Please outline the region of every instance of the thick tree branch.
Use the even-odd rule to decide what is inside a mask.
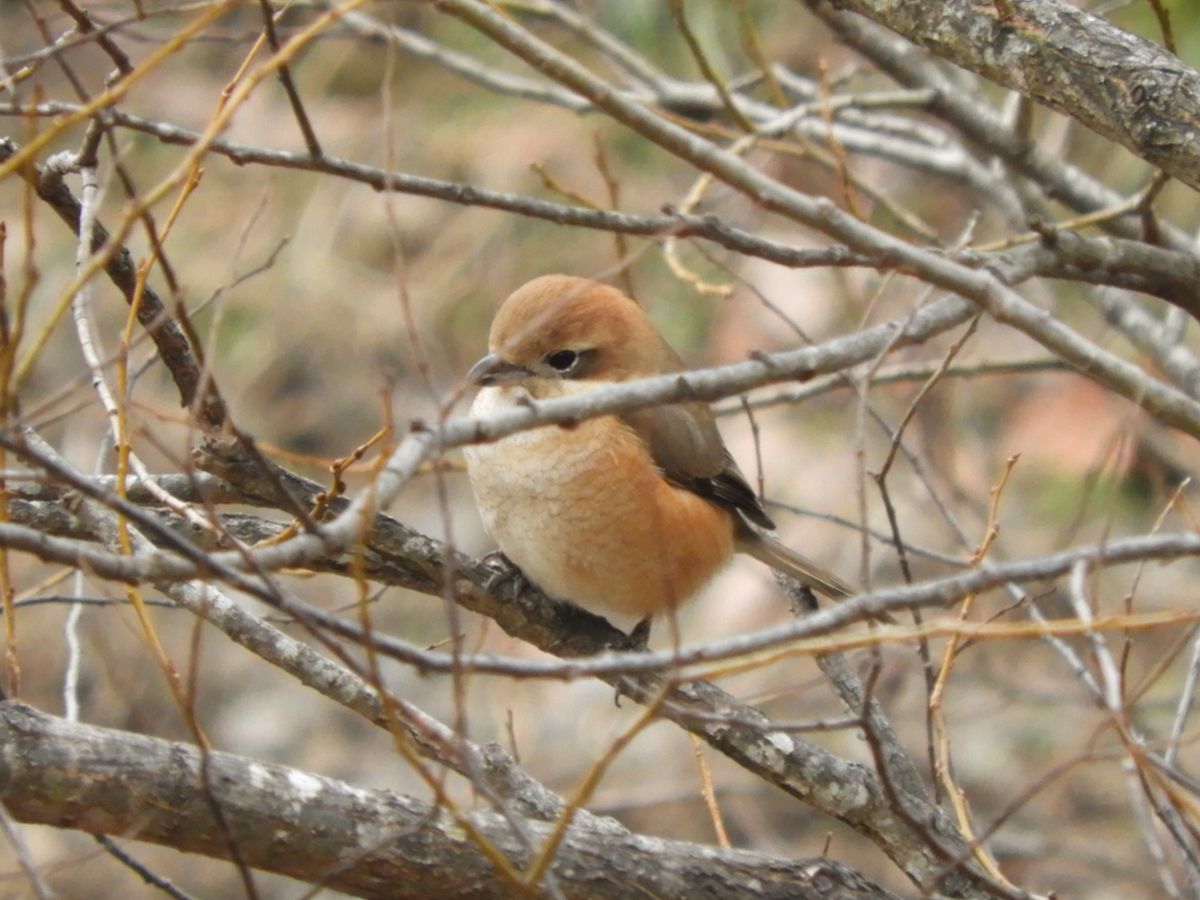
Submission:
[[[834,0],[833,6],[863,14],[944,58],[1072,117],[1194,188],[1200,190],[1200,74],[1163,48],[1059,0],[1008,0],[1004,4],[966,0],[941,0],[933,7],[900,0]]]
[[[1128,198],[1039,144],[982,101],[977,92],[963,90],[960,82],[950,77],[937,58],[919,50],[910,41],[858,14],[836,10],[830,0],[804,0],[807,6],[829,26],[840,39],[890,75],[902,86],[935,91],[931,112],[968,138],[980,154],[999,158],[1015,173],[1029,179],[1048,197],[1079,213],[1093,213],[1126,204]],[[1142,237],[1138,221],[1131,216],[1108,217],[1098,224],[1103,230],[1127,238]],[[1170,222],[1162,222],[1161,234],[1165,243],[1173,249],[1194,253],[1191,236]]]
[[[246,864],[365,898],[510,898],[515,887],[500,878],[485,855],[443,811],[424,802],[390,792],[366,790],[314,774],[223,753],[209,753],[207,763],[212,796],[206,797],[202,784],[200,752],[188,745],[63,720],[8,700],[0,705],[0,796],[11,815],[20,820],[165,844],[178,850],[225,858],[232,839]],[[680,898],[698,895],[780,898],[891,898],[895,896],[842,865],[826,859],[786,860],[637,835],[612,820],[588,818],[570,828],[551,868],[565,897],[622,899],[636,894]],[[469,814],[476,829],[519,869],[529,863],[529,853],[513,839],[507,823],[493,812]],[[542,842],[553,826],[528,819],[527,828]],[[210,799],[220,807],[226,832],[213,816]]]

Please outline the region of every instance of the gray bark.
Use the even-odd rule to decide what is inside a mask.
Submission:
[[[973,0],[942,0],[935,4],[896,0],[833,0],[832,6],[864,15],[943,58],[1074,118],[1193,188],[1200,189],[1200,73],[1160,46],[1114,26],[1061,0],[1008,0],[1004,2],[977,2]]]
[[[179,850],[228,859],[234,850],[245,864],[366,898],[502,898],[523,895],[518,885],[500,876],[480,845],[488,843],[520,872],[530,857],[502,817],[490,811],[471,811],[461,821],[434,805],[391,792],[361,789],[333,779],[225,753],[201,754],[194,746],[66,721],[9,700],[0,704],[0,797],[14,819],[164,844]],[[568,830],[551,868],[562,896],[582,898],[674,897],[839,898],[858,900],[896,897],[843,865],[827,859],[780,860],[757,854],[633,834],[613,820],[584,815]],[[553,831],[553,823],[527,819],[526,825],[539,847]]]

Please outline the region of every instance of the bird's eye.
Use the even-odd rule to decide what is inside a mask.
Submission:
[[[565,374],[571,372],[577,365],[581,355],[574,350],[564,349],[552,353],[545,357],[545,362],[557,371]]]

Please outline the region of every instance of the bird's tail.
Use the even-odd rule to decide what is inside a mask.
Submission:
[[[839,600],[857,593],[839,578],[783,544],[743,525],[737,536],[737,549],[751,556],[770,567],[781,571],[793,577],[802,584],[830,599]]]

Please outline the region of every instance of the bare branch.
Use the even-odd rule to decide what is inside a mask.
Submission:
[[[208,757],[216,798],[244,858],[251,865],[363,897],[510,897],[509,887],[496,880],[490,863],[436,807],[396,793],[366,790],[323,776],[222,753]],[[228,842],[200,795],[200,754],[191,746],[65,721],[9,701],[0,703],[0,739],[10,750],[0,762],[0,793],[12,815],[21,820],[163,843],[187,852],[223,857]],[[551,870],[568,897],[625,898],[632,892],[678,897],[700,890],[726,895],[814,898],[839,897],[890,898],[895,896],[844,866],[827,859],[780,860],[741,851],[723,850],[635,835],[610,820],[585,820],[570,827]],[[519,866],[528,860],[527,852],[513,842],[503,821],[491,812],[472,813],[474,825]],[[550,825],[531,819],[527,827],[541,838],[549,834]],[[308,839],[317,831],[323,836],[318,845]]]
[[[1200,74],[1182,63],[1173,53],[1060,0],[1012,0],[1013,15],[1003,15],[1001,4],[948,0],[939,1],[936,15],[914,5],[886,0],[840,0],[834,5],[866,16],[945,58],[1069,115],[1192,187],[1200,190],[1200,148],[1195,123],[1200,117]]]

